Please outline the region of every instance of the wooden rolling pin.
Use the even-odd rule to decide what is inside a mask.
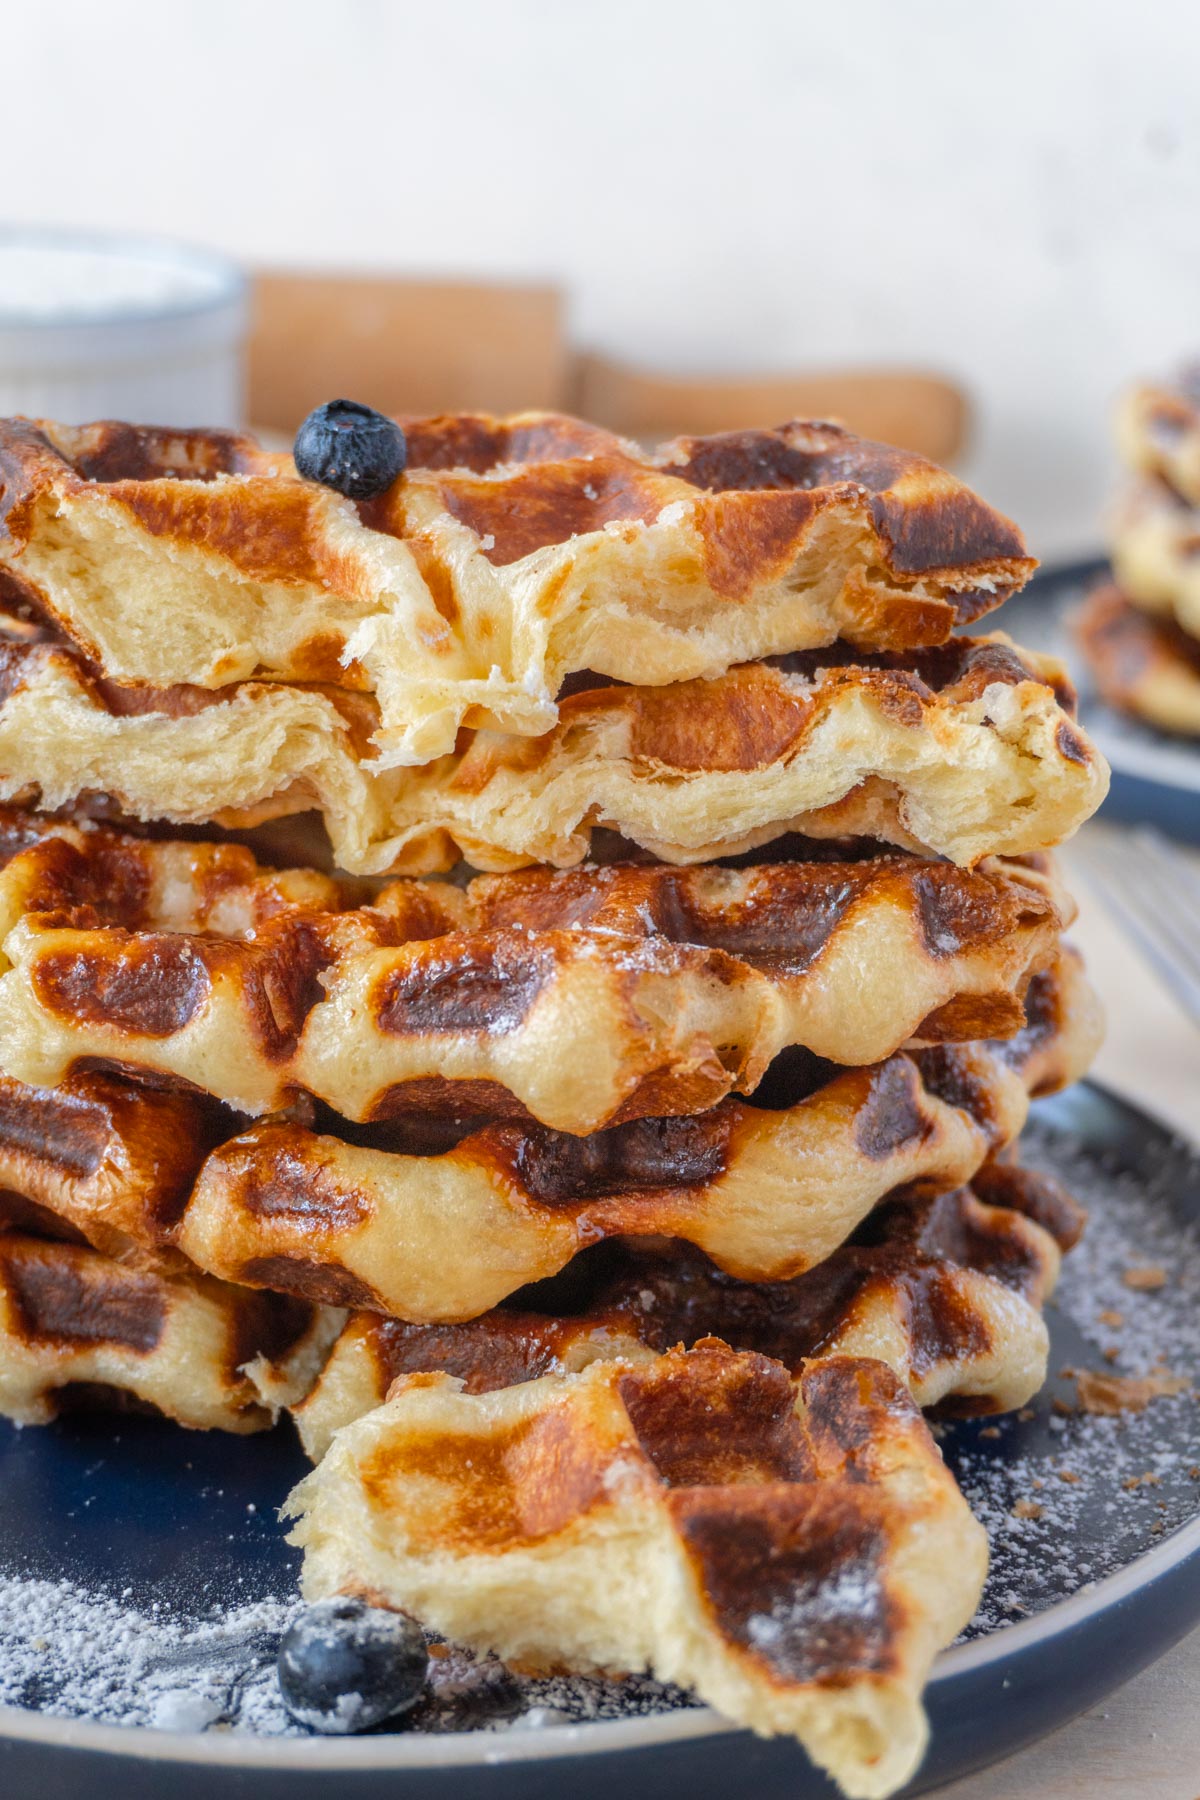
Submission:
[[[657,375],[590,354],[575,359],[571,410],[649,444],[673,437],[776,424],[793,417],[834,418],[866,437],[913,449],[937,462],[949,462],[963,446],[969,407],[961,389],[946,379],[916,370],[884,369],[739,378],[702,376],[691,379]]]

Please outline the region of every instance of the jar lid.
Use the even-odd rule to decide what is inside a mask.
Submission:
[[[16,227],[0,230],[0,363],[63,368],[141,362],[235,342],[244,333],[247,316],[247,283],[240,269],[225,257],[169,241],[51,228]]]

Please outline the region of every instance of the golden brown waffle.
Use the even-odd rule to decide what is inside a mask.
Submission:
[[[919,1405],[962,1414],[1004,1412],[1024,1405],[1045,1381],[1048,1338],[1039,1310],[1054,1289],[1061,1253],[1077,1240],[1084,1216],[1056,1182],[1015,1165],[989,1165],[970,1187],[925,1200],[899,1195],[877,1208],[849,1240],[811,1271],[788,1282],[746,1283],[722,1274],[701,1254],[679,1243],[651,1248],[611,1243],[583,1253],[558,1281],[537,1287],[474,1321],[424,1326],[357,1312],[348,1320],[312,1392],[294,1413],[305,1449],[315,1461],[324,1455],[334,1431],[383,1402],[394,1379],[430,1371],[451,1375],[471,1394],[582,1369],[597,1360],[639,1360],[710,1337],[773,1357],[796,1375],[811,1356],[837,1354],[872,1356],[891,1366]]]
[[[1188,506],[1160,480],[1141,483],[1126,495],[1118,511],[1112,532],[1111,559],[1115,583],[1126,599],[1142,609],[1173,622],[1192,637],[1200,640],[1200,507]]]
[[[1187,503],[1200,507],[1200,367],[1183,371],[1177,381],[1169,385],[1145,384],[1131,392],[1117,410],[1117,446],[1127,467],[1165,482]]]
[[[171,1235],[209,1149],[236,1128],[237,1118],[188,1093],[147,1090],[111,1074],[80,1070],[55,1089],[35,1088],[0,1076],[0,1225],[78,1235],[111,1258],[132,1266],[175,1275],[189,1267],[172,1243]]]
[[[572,866],[585,856],[594,825],[608,826],[671,863],[699,862],[759,845],[794,829],[819,837],[862,834],[972,865],[988,854],[1037,851],[1068,836],[1104,797],[1107,767],[1071,717],[1072,695],[1059,663],[1017,652],[1003,638],[960,639],[904,658],[855,656],[843,646],[662,688],[592,687],[563,700],[556,728],[537,739],[479,731],[462,750],[418,770],[382,770],[371,760],[372,702],[334,689],[254,682],[171,697],[131,697],[94,677],[76,654],[12,628],[0,655],[0,796],[62,809],[101,792],[131,818],[239,825],[315,808],[323,814],[339,866],[353,873],[427,873],[451,867],[461,853],[479,869],[500,870],[535,862]]]
[[[795,1043],[841,1063],[874,1063],[906,1043],[1004,1035],[1022,1024],[1022,991],[1031,971],[1047,963],[1073,910],[1047,857],[984,865],[975,873],[901,854],[853,856],[812,845],[805,861],[745,869],[608,867],[479,878],[464,891],[444,883],[400,881],[380,892],[371,908],[348,909],[353,894],[305,871],[266,871],[240,847],[157,842],[0,811],[0,939],[13,966],[0,980],[0,1066],[21,1079],[50,1085],[81,1061],[143,1071],[205,1090],[251,1114],[282,1108],[301,1090],[355,1120],[419,1111],[535,1118],[555,1128],[586,1133],[621,1119],[703,1110],[734,1090],[751,1092],[775,1055]]]
[[[788,1099],[780,1110],[729,1099],[698,1117],[636,1121],[584,1139],[516,1123],[491,1125],[438,1155],[415,1156],[358,1145],[290,1123],[263,1122],[213,1152],[182,1215],[176,1242],[197,1265],[230,1280],[415,1320],[456,1320],[479,1315],[525,1284],[557,1273],[586,1245],[604,1237],[654,1234],[682,1239],[703,1249],[722,1269],[749,1280],[787,1278],[813,1266],[839,1246],[884,1194],[907,1182],[933,1193],[966,1183],[993,1150],[1014,1140],[1027,1117],[1028,1095],[1066,1085],[1085,1070],[1100,1038],[1099,1011],[1076,958],[1067,954],[1030,983],[1026,1029],[1005,1044],[942,1046],[853,1071],[822,1065],[778,1073]]]
[[[836,1355],[809,1364],[795,1383],[781,1364],[712,1343],[637,1366],[609,1362],[484,1394],[465,1394],[449,1376],[415,1376],[399,1383],[387,1404],[346,1427],[288,1503],[305,1556],[301,1585],[310,1600],[348,1592],[404,1609],[454,1640],[532,1666],[625,1670],[647,1667],[762,1734],[792,1733],[850,1795],[885,1796],[902,1784],[917,1764],[927,1733],[919,1697],[934,1655],[973,1615],[986,1569],[986,1543],[901,1382],[881,1363]]]
[[[225,686],[255,676],[290,682],[325,681],[373,695],[378,707],[377,747],[387,762],[421,762],[452,750],[459,726],[486,723],[523,735],[549,730],[563,678],[581,669],[648,684],[716,674],[734,663],[845,639],[866,647],[903,648],[939,641],[1020,587],[1034,567],[1017,529],[949,475],[911,453],[867,442],[834,425],[805,423],[668,444],[650,456],[614,435],[560,415],[532,413],[499,420],[474,414],[407,420],[409,470],[383,498],[358,506],[296,475],[290,457],[263,453],[251,438],[104,423],[76,428],[17,419],[0,422],[0,560],[22,601],[70,637],[108,680],[157,688]]]
[[[1154,617],[1129,602],[1115,585],[1096,589],[1076,614],[1073,623],[1074,637],[1104,699],[1114,707],[1163,730],[1190,736],[1200,736],[1200,640],[1191,637],[1167,620]]]
[[[344,1316],[289,1297],[240,1290],[198,1274],[167,1276],[125,1267],[87,1247],[0,1230],[0,1414],[23,1424],[44,1423],[65,1405],[148,1407],[190,1427],[245,1433],[265,1428],[310,1390]]]

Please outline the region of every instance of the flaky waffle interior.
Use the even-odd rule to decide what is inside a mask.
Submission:
[[[419,763],[452,750],[459,727],[489,724],[521,735],[549,730],[563,678],[580,669],[651,684],[717,674],[734,663],[846,639],[866,647],[903,648],[937,642],[1020,587],[1034,566],[1015,527],[946,473],[910,453],[863,441],[835,425],[794,422],[777,429],[679,441],[650,454],[611,434],[560,415],[531,413],[500,420],[474,414],[407,420],[408,470],[386,495],[358,506],[297,475],[292,461],[227,432],[173,432],[109,423],[73,428],[15,419],[0,424],[0,560],[20,601],[77,645],[105,679],[137,687],[214,689],[260,676],[277,684],[322,681],[374,697],[376,747],[386,763]]]
[[[1104,764],[1072,720],[1073,695],[1060,664],[1021,653],[998,637],[965,639],[899,659],[834,650],[739,668],[712,682],[584,690],[564,702],[556,730],[533,743],[480,732],[465,752],[412,773],[391,810],[398,862],[417,870],[443,868],[458,850],[477,867],[498,869],[534,860],[569,866],[587,854],[591,826],[604,823],[669,862],[688,863],[745,850],[793,829],[815,836],[866,835],[972,865],[987,854],[1038,850],[1067,836],[1103,795]]]
[[[796,829],[821,837],[863,834],[972,865],[988,854],[1038,851],[1067,837],[1104,796],[1107,767],[1071,716],[1072,696],[1060,664],[1013,650],[1002,638],[964,639],[902,659],[853,654],[843,646],[774,664],[744,665],[712,680],[662,687],[591,687],[563,701],[556,727],[536,739],[482,730],[452,754],[414,771],[380,769],[371,754],[372,703],[334,688],[250,681],[214,692],[198,689],[162,710],[153,694],[133,699],[96,678],[77,653],[21,629],[11,629],[0,660],[0,796],[62,809],[100,791],[133,818],[244,824],[315,808],[322,813],[340,866],[355,874],[437,872],[464,856],[478,868],[497,871],[538,861],[566,867],[584,858],[595,825],[611,827],[668,862],[689,863],[738,852]]]

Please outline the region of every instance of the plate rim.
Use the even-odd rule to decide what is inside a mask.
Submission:
[[[250,1733],[170,1732],[151,1727],[105,1724],[0,1704],[0,1749],[5,1739],[60,1749],[132,1756],[149,1761],[232,1767],[302,1768],[319,1773],[376,1769],[463,1768],[623,1750],[647,1749],[675,1741],[744,1732],[746,1728],[721,1717],[710,1708],[685,1708],[628,1719],[512,1729],[502,1733],[484,1731],[406,1736],[403,1732],[354,1738],[257,1736]],[[1199,1515],[1127,1565],[1037,1615],[939,1653],[926,1690],[962,1676],[973,1675],[1118,1607],[1123,1600],[1169,1575],[1176,1566],[1200,1554]]]

